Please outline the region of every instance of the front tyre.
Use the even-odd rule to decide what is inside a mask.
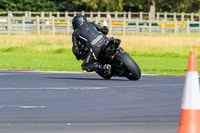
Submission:
[[[140,69],[134,60],[125,52],[121,53],[117,53],[115,57],[115,61],[116,60],[121,63],[122,63],[122,65],[126,70],[127,74],[126,77],[130,80],[136,80],[140,79],[141,75],[141,71]]]

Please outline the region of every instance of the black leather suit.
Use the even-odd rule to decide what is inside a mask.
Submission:
[[[90,23],[85,22],[78,24],[78,28],[75,29],[72,35],[72,39],[73,45],[72,50],[77,59],[80,60],[80,58],[81,58],[79,45],[80,43],[85,45],[89,48],[89,52],[88,52],[85,60],[82,65],[82,69],[87,71],[89,72],[94,71],[99,69],[99,65],[95,65],[94,62],[97,60],[100,53],[100,51],[103,45],[109,40],[105,35],[108,31],[108,29],[106,26],[102,26],[89,22]]]

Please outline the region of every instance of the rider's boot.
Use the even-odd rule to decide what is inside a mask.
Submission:
[[[111,65],[109,64],[106,64],[102,65],[98,65],[99,69],[99,70],[103,70],[104,73],[110,74],[111,72]]]

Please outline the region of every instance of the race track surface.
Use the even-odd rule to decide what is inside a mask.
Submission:
[[[181,108],[181,100],[184,84],[185,77],[169,76],[143,75],[139,81],[130,81],[125,78],[114,77],[110,80],[105,80],[93,73],[91,74],[78,73],[62,72],[41,72],[9,71],[0,71],[0,133],[82,133],[174,133],[178,130]]]

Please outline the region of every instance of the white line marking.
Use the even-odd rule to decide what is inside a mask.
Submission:
[[[71,74],[86,74],[84,72],[80,72],[66,71],[44,71],[30,70],[21,70],[17,71],[13,70],[12,72],[12,70],[0,69],[0,72],[9,72],[22,73],[20,72],[29,73],[56,73],[60,74],[58,73]],[[183,75],[163,75],[149,74],[142,74],[142,76],[176,76],[174,77],[179,76],[181,77]],[[88,74],[97,74],[95,72],[91,72]]]
[[[0,88],[0,90],[68,90],[72,89],[77,90],[97,90],[109,88],[110,87],[73,87],[59,88],[52,88],[46,87],[48,88]]]
[[[165,85],[141,85],[127,86],[112,86],[110,87],[119,88],[124,87],[128,88],[141,87],[163,87],[167,86],[171,87],[176,86],[183,86],[183,84],[165,84],[167,85],[163,84]]]
[[[13,75],[15,74],[9,73],[0,73],[0,76]]]
[[[39,108],[46,108],[46,106],[31,106],[25,105],[27,106],[15,105],[1,105],[0,108],[17,108],[26,109]]]
[[[3,70],[1,71],[0,69],[0,73],[8,72],[21,73],[59,73],[57,74],[62,73],[68,74],[66,73],[73,74],[84,74],[84,72],[78,72],[64,71],[27,71],[29,70],[25,71],[19,71],[21,70],[17,71],[7,70]],[[93,73],[95,72],[90,72]]]
[[[31,108],[46,108],[46,106],[18,106],[18,108],[28,109]],[[17,106],[16,105],[16,107],[17,107]]]
[[[0,92],[2,90],[100,90],[105,89],[120,88],[129,88],[144,87],[163,87],[167,86],[170,87],[183,86],[183,84],[170,84],[172,85],[167,84],[165,85],[142,85],[126,86],[115,86],[99,87],[73,87],[57,88],[53,88],[49,87],[43,88],[0,88]]]

